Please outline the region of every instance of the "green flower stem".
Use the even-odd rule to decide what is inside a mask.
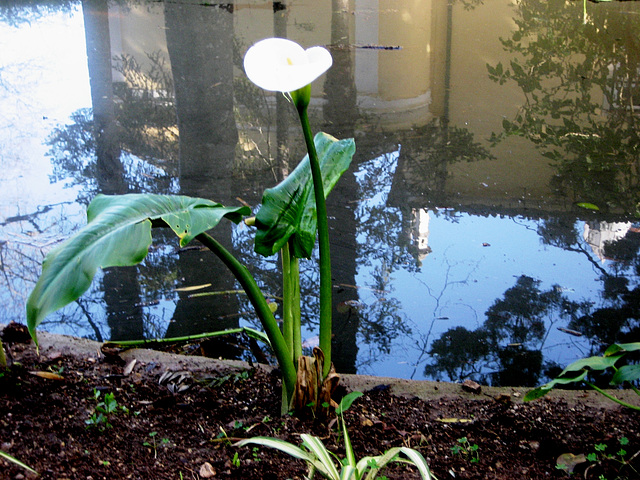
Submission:
[[[284,338],[288,348],[291,353],[291,360],[295,363],[297,358],[294,352],[294,332],[292,304],[293,300],[292,296],[291,259],[290,251],[288,241],[281,250],[281,257],[283,273],[283,325],[282,330]]]
[[[324,378],[328,375],[331,364],[332,311],[332,288],[331,267],[328,222],[322,175],[307,113],[307,102],[300,102],[296,103],[309,156],[314,188],[317,215],[320,273],[320,322],[319,345],[325,356],[325,362],[323,372]]]
[[[300,286],[299,281],[299,261],[296,257],[291,255],[291,249],[288,241],[281,250],[282,263],[283,269],[283,334],[288,347],[292,355],[292,360],[297,366],[297,359],[302,355],[301,336]]]
[[[246,267],[242,264],[216,240],[206,233],[202,233],[195,238],[218,256],[237,279],[247,294],[255,310],[270,341],[283,375],[283,381],[287,396],[287,401],[292,397],[295,387],[297,374],[289,349],[263,294]]]
[[[589,386],[609,399],[621,405],[631,409],[640,411],[640,406],[633,405],[618,399],[612,395],[601,389],[595,385],[589,382],[584,382]]]
[[[291,307],[293,330],[293,352],[294,364],[297,364],[297,360],[302,354],[301,325],[300,288],[299,259],[292,255],[290,264],[291,286]]]

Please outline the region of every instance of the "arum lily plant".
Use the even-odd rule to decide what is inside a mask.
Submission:
[[[320,47],[313,47],[306,50],[293,41],[280,38],[271,38],[260,41],[250,48],[245,56],[244,63],[245,71],[249,79],[263,89],[288,94],[294,104],[299,115],[308,152],[309,163],[312,175],[318,232],[320,271],[320,321],[319,344],[325,358],[323,376],[328,376],[331,361],[331,332],[332,328],[331,293],[331,269],[328,224],[323,181],[319,161],[308,118],[307,109],[310,102],[311,83],[332,66],[332,58],[327,49]],[[285,243],[288,239],[282,237],[276,247],[284,247],[283,253],[285,293],[295,297],[295,289],[297,265],[295,260],[291,263],[292,258],[309,257],[311,252],[308,247],[300,248],[294,243],[293,253]],[[301,353],[299,333],[299,313],[287,312],[292,316],[294,356],[299,357]],[[260,215],[256,218],[260,228],[262,219]],[[285,301],[285,309],[289,302]]]
[[[305,50],[293,42],[283,39],[269,39],[256,43],[246,54],[244,65],[249,79],[267,90],[285,92],[293,102],[300,117],[308,154],[285,180],[275,187],[265,191],[260,209],[255,218],[256,233],[254,250],[265,256],[281,253],[283,264],[283,326],[281,330],[263,294],[248,270],[208,232],[224,220],[238,222],[252,213],[248,207],[228,207],[207,199],[147,194],[132,194],[116,196],[98,195],[87,208],[88,224],[67,241],[50,252],[44,260],[42,273],[27,302],[27,326],[37,345],[36,328],[46,316],[77,299],[88,289],[98,268],[137,265],[147,256],[153,227],[171,228],[178,237],[181,247],[196,239],[218,256],[237,279],[253,306],[276,357],[283,375],[283,409],[288,408],[301,384],[308,383],[309,375],[314,376],[320,386],[328,380],[331,363],[331,280],[328,231],[325,198],[348,167],[355,151],[354,139],[338,140],[322,132],[312,137],[307,111],[310,100],[311,83],[332,65],[331,55],[325,48],[315,47]],[[317,372],[301,374],[298,367],[301,357],[298,258],[311,258],[318,230],[320,261],[320,347],[314,354],[313,365]],[[317,393],[310,393],[312,402],[318,398]]]

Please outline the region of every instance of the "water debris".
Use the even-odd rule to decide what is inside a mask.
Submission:
[[[567,287],[562,287],[558,285],[556,285],[552,288],[558,293],[571,293],[575,292],[575,289]]]
[[[235,197],[235,199],[243,205],[249,207],[251,207],[251,205],[245,201],[245,200],[240,197]]]
[[[592,203],[586,202],[580,202],[575,205],[581,208],[595,211],[599,211],[600,209],[598,206]]]
[[[175,291],[180,292],[186,292],[203,289],[211,286],[212,284],[211,283],[207,283],[207,284],[198,285],[185,287],[176,288]]]
[[[381,50],[401,50],[402,48],[401,46],[385,45],[381,45],[368,44],[364,45],[352,45],[356,48],[366,49]]]
[[[177,252],[178,254],[189,251],[205,251],[206,249],[206,247],[200,246],[186,246],[178,249]]]
[[[154,301],[143,302],[139,302],[134,304],[135,307],[146,307],[158,305],[161,302],[158,300],[152,300]]]
[[[558,330],[565,333],[578,337],[584,336],[583,335],[581,332],[574,330],[561,327],[558,327]]]
[[[335,283],[334,288],[339,287],[347,288],[360,289],[368,290],[374,292],[374,293],[385,294],[389,293],[388,291],[384,290],[376,289],[368,287],[360,286],[349,284],[339,283],[341,284],[336,284]]]
[[[360,310],[365,307],[365,304],[357,300],[347,300],[340,303],[336,306],[336,310],[341,313],[346,313],[350,311],[356,311]]]

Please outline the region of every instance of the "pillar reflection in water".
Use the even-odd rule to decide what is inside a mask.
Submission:
[[[117,123],[115,119],[108,9],[107,0],[86,0],[82,2],[87,48],[87,54],[93,111],[93,130],[96,148],[96,181],[99,193],[110,194],[125,194],[129,191],[121,158]],[[111,329],[110,340],[143,338],[143,311],[139,306],[141,293],[136,266],[125,268],[106,268],[102,280],[102,287],[106,309],[107,323]]]
[[[180,150],[180,194],[204,197],[226,204],[234,203],[230,184],[238,136],[233,109],[233,55],[231,38],[233,38],[233,3],[215,3],[203,9],[200,2],[165,2],[166,35],[175,88]],[[238,325],[238,303],[235,295],[218,295],[189,299],[189,293],[180,293],[173,317],[165,335],[169,337],[218,330]],[[177,265],[179,286],[189,286],[210,283],[209,291],[231,291],[235,284],[233,277],[216,257],[208,251],[185,249],[180,252]],[[223,220],[212,233],[226,248],[231,249],[231,224]]]
[[[349,301],[357,300],[359,294],[355,288],[357,267],[356,256],[356,229],[357,225],[354,213],[355,202],[345,202],[340,199],[353,197],[358,188],[354,174],[357,164],[358,152],[357,149],[351,167],[345,172],[327,201],[331,240],[332,274],[335,283],[342,285],[333,290],[333,327],[332,358],[338,372],[355,374],[358,349],[356,338],[360,324],[358,309],[349,307]],[[358,118],[357,99],[354,76],[353,53],[350,45],[353,29],[353,2],[348,0],[332,0],[331,38],[331,52],[335,65],[327,72],[325,84],[325,94],[327,101],[324,107],[325,130],[338,138],[349,138],[354,136],[355,124]]]

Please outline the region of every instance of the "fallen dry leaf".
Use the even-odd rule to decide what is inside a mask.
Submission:
[[[31,371],[30,373],[33,375],[43,378],[53,380],[65,380],[63,379],[65,378],[58,374],[52,372],[42,371]]]
[[[472,421],[471,419],[451,418],[440,418],[436,420],[442,423],[471,423]]]

